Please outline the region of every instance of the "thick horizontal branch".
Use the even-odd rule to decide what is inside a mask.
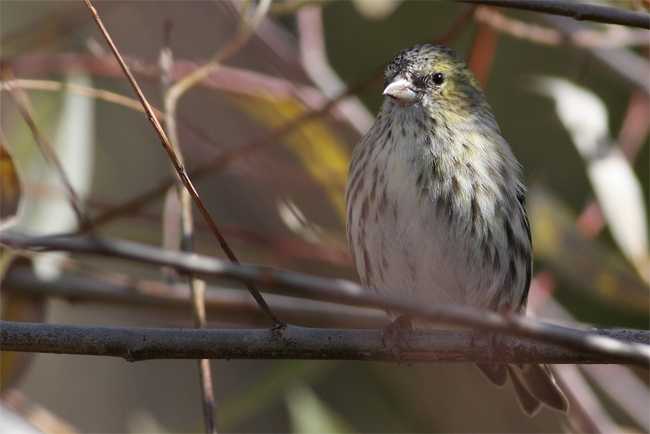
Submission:
[[[396,362],[391,345],[383,346],[380,330],[322,329],[287,326],[282,340],[276,339],[269,329],[177,329],[105,327],[4,322],[0,322],[0,350],[13,351],[121,357],[130,362],[153,359],[301,359],[324,360],[358,360]],[[419,330],[411,332],[409,346],[402,345],[400,360],[404,362],[489,362],[487,334],[479,335],[472,331],[448,330]],[[625,363],[625,359],[572,350],[538,341],[505,336],[497,338],[492,362],[575,364]],[[609,335],[647,343],[650,335],[647,331],[606,330]]]
[[[569,17],[578,20],[591,21],[609,24],[615,24],[646,29],[650,29],[650,15],[646,13],[629,11],[622,9],[576,2],[557,0],[459,0],[468,3],[475,3],[508,8],[520,9],[534,12],[538,12]]]
[[[432,322],[441,322],[463,327],[467,327],[530,338],[553,344],[557,344],[577,350],[615,357],[623,362],[647,368],[650,363],[650,345],[630,343],[591,334],[581,330],[541,322],[519,315],[500,314],[470,307],[441,303],[426,303],[384,294],[347,280],[321,278],[304,274],[247,265],[237,265],[206,256],[165,250],[141,244],[113,239],[89,239],[81,236],[67,237],[35,237],[3,231],[0,242],[11,247],[78,252],[115,257],[162,266],[170,266],[182,271],[207,276],[212,276],[255,283],[273,292],[296,297],[322,300],[356,306],[370,306],[398,312],[409,313],[420,319]]]

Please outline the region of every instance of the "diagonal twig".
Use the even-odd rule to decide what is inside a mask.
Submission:
[[[211,230],[219,242],[230,261],[238,263],[237,259],[211,217],[207,209],[200,198],[187,173],[184,166],[174,152],[164,132],[151,107],[107,31],[96,10],[92,5],[89,0],[85,0],[87,6],[96,23],[132,87],[136,93],[145,110],[148,119],[153,126],[162,144],[179,176]],[[245,284],[260,307],[271,322],[275,331],[281,330],[282,323],[275,317],[259,292],[251,283]]]

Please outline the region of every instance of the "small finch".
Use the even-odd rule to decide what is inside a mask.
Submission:
[[[420,301],[447,302],[501,312],[524,313],[532,273],[532,251],[529,225],[524,205],[524,187],[520,166],[507,142],[503,139],[491,109],[473,73],[457,53],[444,46],[418,45],[400,52],[387,66],[384,77],[384,101],[374,124],[356,147],[352,157],[346,190],[348,243],[358,272],[364,285]],[[567,412],[568,402],[547,367],[538,365],[478,364],[479,368],[495,385],[503,386],[510,374],[520,406],[529,415],[533,415],[544,405]],[[396,320],[396,313],[389,312],[392,321]]]

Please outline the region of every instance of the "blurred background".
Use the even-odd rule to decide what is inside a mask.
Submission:
[[[370,126],[381,103],[381,71],[398,51],[428,41],[451,46],[467,60],[484,88],[502,131],[525,170],[536,263],[528,314],[567,324],[578,322],[611,328],[649,329],[648,273],[649,105],[648,31],[513,10],[446,2],[374,1],[275,1],[244,46],[178,100],[178,136],[186,166],[203,201],[241,262],[358,281],[345,241],[343,194],[351,150]],[[2,186],[2,225],[37,234],[69,233],[78,229],[58,178],[44,161],[25,122],[6,89],[9,82],[27,91],[37,120],[54,143],[67,175],[105,235],[160,246],[178,246],[178,206],[166,183],[176,175],[144,113],[115,96],[135,97],[82,1],[4,1],[0,3]],[[612,366],[560,367],[555,376],[571,391],[572,412],[568,417],[545,409],[530,420],[519,409],[509,383],[503,390],[492,387],[472,365],[460,364],[404,365],[351,362],[269,361],[211,361],[220,432],[550,432],[573,430],[648,432],[648,370]],[[28,422],[46,432],[199,432],[203,429],[196,362],[165,360],[130,363],[113,358],[2,352],[2,423]],[[186,282],[169,271],[123,261],[79,255],[30,255],[2,250],[2,316],[4,320],[111,326],[193,327]],[[152,106],[162,110],[166,85],[156,63],[165,45],[173,51],[172,83],[194,70],[231,42],[257,3],[161,1],[93,3]],[[388,321],[382,312],[339,309],[275,296],[267,299],[282,320],[302,326],[380,328]],[[208,281],[207,304],[209,327],[266,327],[266,323],[242,284]],[[278,140],[268,140],[272,132],[340,96],[352,82],[355,92],[328,112],[297,125]],[[196,250],[222,259],[225,255],[196,211]],[[614,7],[645,11],[647,0],[612,1]]]

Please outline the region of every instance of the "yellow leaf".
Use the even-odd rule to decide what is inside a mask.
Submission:
[[[22,182],[16,165],[4,143],[0,142],[0,228],[3,229],[15,223],[20,212],[23,194]]]

